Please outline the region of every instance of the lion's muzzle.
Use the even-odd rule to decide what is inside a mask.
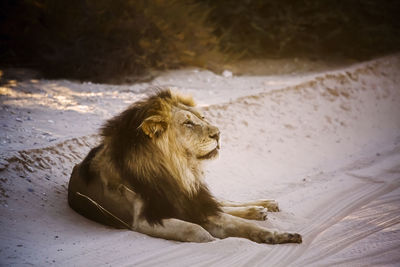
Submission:
[[[217,142],[219,142],[220,132],[218,128],[214,126],[210,125],[209,127],[208,125],[208,134],[210,138],[217,140]]]

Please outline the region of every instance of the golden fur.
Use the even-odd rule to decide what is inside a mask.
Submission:
[[[158,237],[183,241],[204,242],[212,240],[216,237],[223,238],[230,236],[244,237],[257,242],[276,243],[301,242],[301,236],[297,234],[271,232],[266,229],[237,217],[262,220],[266,218],[266,208],[272,211],[279,210],[275,201],[263,200],[246,203],[219,202],[212,196],[202,178],[202,161],[215,157],[219,149],[219,130],[204,119],[200,112],[196,109],[192,98],[173,93],[167,90],[136,103],[120,114],[107,122],[101,130],[103,138],[101,144],[92,150],[84,160],[74,168],[69,185],[69,205],[81,214],[96,221],[118,227],[126,227],[136,231]]]
[[[151,183],[156,183],[154,173],[159,172],[160,162],[162,167],[167,169],[179,186],[181,191],[191,195],[198,191],[201,179],[201,161],[195,157],[202,151],[193,151],[208,141],[210,141],[209,132],[214,131],[219,134],[217,128],[208,124],[202,117],[198,111],[194,109],[195,103],[193,99],[189,96],[184,96],[180,94],[171,94],[171,98],[158,98],[157,109],[150,112],[152,115],[148,116],[138,127],[149,137],[148,141],[152,158],[148,157],[148,151],[138,150],[130,157],[125,158],[125,162],[126,166],[135,172],[140,179],[145,179]],[[194,140],[190,136],[186,136],[181,142],[177,142],[178,137],[181,133],[179,128],[186,128],[181,122],[175,121],[177,116],[173,116],[181,111],[193,114],[191,120],[196,120],[197,125],[207,129],[202,129],[200,137]],[[113,136],[106,135],[103,140],[104,148],[102,153],[94,159],[95,169],[100,169],[106,167],[107,173],[111,173],[117,174],[116,167],[113,163],[110,153],[110,149],[113,145]],[[120,184],[122,181],[118,175],[106,175],[103,178],[104,183]],[[202,142],[200,145],[196,144],[199,140]]]

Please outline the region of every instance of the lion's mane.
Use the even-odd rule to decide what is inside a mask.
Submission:
[[[102,127],[101,132],[103,139],[102,144],[92,150],[82,164],[93,159],[99,153],[101,158],[99,166],[88,165],[82,169],[88,182],[92,179],[100,179],[99,171],[107,167],[107,182],[109,187],[120,184],[127,186],[140,196],[143,201],[142,215],[150,224],[159,223],[165,218],[175,218],[195,223],[203,223],[208,216],[217,214],[221,209],[200,177],[201,170],[190,170],[196,177],[195,192],[188,192],[180,182],[186,177],[176,177],[181,174],[171,171],[170,164],[177,164],[171,161],[175,159],[166,157],[143,130],[141,126],[146,118],[153,116],[163,116],[162,131],[156,133],[155,139],[164,131],[168,131],[171,115],[171,109],[180,105],[193,106],[193,100],[172,93],[168,90],[163,90],[155,95],[134,104],[119,115],[110,120]],[[174,149],[176,143],[168,143],[169,149]]]

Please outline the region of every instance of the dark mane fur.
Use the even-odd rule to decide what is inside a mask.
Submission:
[[[141,215],[151,224],[160,223],[163,218],[176,218],[195,223],[201,223],[205,221],[207,216],[214,215],[220,211],[219,205],[213,197],[205,184],[201,184],[198,191],[192,195],[185,193],[179,185],[176,180],[169,172],[165,166],[165,161],[160,154],[157,147],[152,143],[150,139],[142,130],[140,126],[144,120],[150,116],[157,115],[167,108],[161,103],[165,101],[173,103],[172,95],[170,91],[162,91],[157,94],[142,101],[136,103],[120,114],[107,122],[101,130],[101,135],[109,141],[108,145],[109,153],[112,162],[122,178],[123,183],[128,186],[141,196],[144,202],[143,211]],[[144,159],[152,162],[154,167],[146,170],[148,177],[140,177],[142,172],[138,173],[136,163],[143,162]],[[128,163],[127,159],[138,159]],[[139,168],[144,167],[139,165]]]
[[[79,172],[79,176],[84,178],[85,182],[88,183],[97,175],[90,167],[90,165],[94,157],[95,157],[99,150],[101,150],[104,146],[105,145],[101,144],[96,147],[90,150],[90,151],[80,165]]]

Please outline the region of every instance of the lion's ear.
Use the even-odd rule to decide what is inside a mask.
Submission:
[[[158,115],[154,115],[149,117],[143,121],[143,122],[140,126],[144,133],[150,137],[151,138],[160,136],[167,128],[167,123],[164,119],[164,118]]]

